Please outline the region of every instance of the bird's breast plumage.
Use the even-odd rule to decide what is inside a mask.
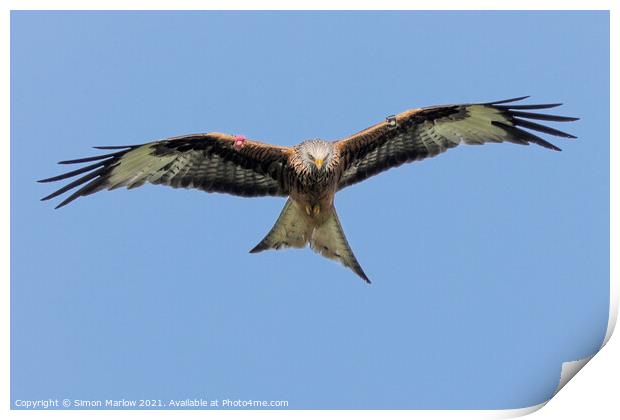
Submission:
[[[294,188],[297,194],[308,197],[309,200],[315,201],[322,198],[326,195],[334,194],[337,182],[334,178],[334,174],[326,171],[321,171],[317,173],[312,172],[299,175],[294,184]]]

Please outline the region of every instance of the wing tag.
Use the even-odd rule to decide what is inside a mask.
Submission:
[[[396,128],[398,124],[397,123],[396,115],[391,115],[386,118],[386,121],[390,129],[392,129]]]

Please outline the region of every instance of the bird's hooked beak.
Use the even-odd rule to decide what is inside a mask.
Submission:
[[[320,169],[322,168],[324,161],[323,159],[315,159],[314,162],[317,168]]]

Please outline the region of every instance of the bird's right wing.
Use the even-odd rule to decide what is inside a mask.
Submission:
[[[229,135],[218,133],[209,133],[177,137],[135,146],[123,146],[99,147],[103,149],[114,149],[114,152],[98,156],[58,162],[62,164],[70,164],[92,162],[96,162],[73,171],[39,181],[44,182],[58,181],[80,175],[81,177],[42,199],[48,200],[75,188],[80,187],[55,208],[62,207],[79,197],[91,194],[101,190],[121,187],[134,188],[146,183],[167,185],[172,187],[195,188],[210,192],[220,192],[243,196],[285,196],[289,194],[289,173],[288,158],[292,148],[274,146]]]
[[[335,147],[340,151],[343,174],[339,184],[339,189],[361,181],[380,172],[405,163],[435,156],[461,144],[473,144],[478,145],[490,142],[509,142],[526,145],[532,143],[554,150],[561,150],[527,129],[555,136],[575,138],[571,135],[550,127],[531,121],[536,120],[561,122],[578,120],[575,118],[529,112],[538,109],[552,108],[561,104],[525,105],[515,105],[511,103],[527,97],[523,97],[495,102],[437,106],[415,109],[403,112],[349,137],[336,142]]]

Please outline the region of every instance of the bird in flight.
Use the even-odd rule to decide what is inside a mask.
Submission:
[[[505,142],[527,145],[531,143],[556,151],[560,149],[530,131],[568,138],[576,137],[531,120],[562,122],[574,121],[578,118],[537,113],[532,110],[552,108],[562,104],[514,104],[527,96],[500,101],[425,107],[405,111],[348,137],[336,141],[308,140],[292,147],[276,146],[248,139],[244,136],[215,133],[185,135],[139,145],[96,147],[113,151],[107,154],[58,162],[64,164],[94,163],[38,182],[53,182],[83,175],[41,200],[48,200],[73,189],[78,188],[55,208],[62,207],[76,199],[105,189],[110,190],[121,187],[134,188],[149,183],[250,197],[263,196],[280,196],[288,198],[275,224],[265,237],[252,249],[251,253],[286,247],[302,248],[307,245],[325,257],[336,260],[352,270],[366,282],[370,282],[348,244],[334,206],[334,196],[340,190],[393,167],[434,156],[461,144],[475,145]]]

